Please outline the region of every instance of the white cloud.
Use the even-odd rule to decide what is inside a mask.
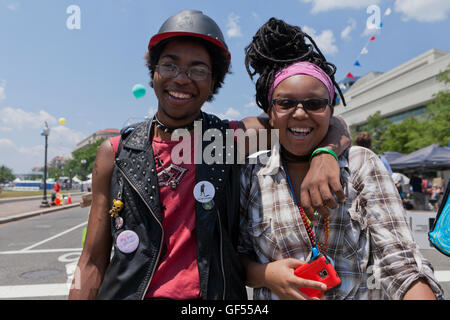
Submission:
[[[6,107],[0,110],[0,122],[7,126],[3,127],[0,127],[0,131],[5,131],[33,129],[39,129],[44,127],[44,123],[46,120],[50,128],[50,139],[55,139],[55,142],[62,143],[73,146],[75,145],[83,139],[85,135],[66,126],[61,125],[57,125],[58,123],[57,119],[46,111],[42,110],[38,113],[28,112],[19,108],[15,109],[10,107]]]
[[[42,162],[42,163],[46,162],[44,160],[44,155],[45,149],[44,145],[35,145],[37,146],[27,147],[15,147],[16,151],[21,155],[32,159],[32,162],[37,164],[37,165]],[[50,152],[50,148],[48,151],[48,159],[52,159],[54,157],[49,155],[54,153]]]
[[[246,108],[250,108],[257,107],[257,103],[256,102],[252,100],[253,101],[251,101],[243,106]]]
[[[338,9],[358,9],[366,7],[370,5],[378,4],[381,0],[323,0],[300,0],[301,2],[306,3],[312,3],[312,8],[311,12],[316,13]]]
[[[44,138],[40,134],[44,125],[44,121],[47,121],[50,128],[50,134],[48,140],[48,160],[56,156],[70,156],[77,143],[85,138],[85,134],[64,125],[59,125],[57,119],[46,111],[42,110],[38,112],[29,112],[19,108],[6,107],[0,110],[0,131],[9,135],[9,139],[5,138],[0,139],[0,149],[5,150],[2,160],[7,166],[14,168],[15,172],[27,172],[34,166],[43,164],[44,160]],[[15,133],[12,136],[11,132]]]
[[[260,21],[260,16],[257,12],[253,11],[251,13],[252,18],[257,21]]]
[[[205,102],[202,107],[201,110],[202,111],[208,113],[213,113],[214,111],[214,105],[210,102]]]
[[[323,30],[319,35],[315,32],[317,31],[311,27],[305,26],[301,29],[312,37],[322,53],[332,55],[338,52],[338,48],[335,44],[335,38],[332,30]]]
[[[15,11],[20,8],[20,3],[16,1],[4,0],[3,1],[3,3],[6,8],[11,11]]]
[[[50,127],[50,134],[48,138],[48,161],[57,156],[71,157],[72,152],[78,142],[85,138],[85,134],[64,126]],[[20,163],[23,168],[28,172],[31,167],[40,165],[44,163],[44,156],[45,148],[42,137],[42,143],[30,146],[14,145],[13,149],[16,155],[16,161]]]
[[[4,138],[0,138],[0,148],[4,149],[5,148],[14,148],[15,145],[14,144],[12,140]]]
[[[415,20],[419,22],[433,22],[445,20],[450,12],[450,0],[397,0],[394,5],[395,6],[394,10],[402,14],[403,20]],[[339,9],[360,9],[365,8],[371,5],[377,5],[381,3],[381,0],[298,0],[302,3],[311,4],[312,6],[311,13],[317,13]],[[367,35],[368,31],[366,30],[365,34]]]
[[[80,132],[64,126],[58,126],[54,127],[50,127],[50,133],[48,139],[48,149],[50,155],[57,156],[70,156],[73,150],[78,142],[85,138],[84,134]],[[9,139],[0,139],[0,147],[6,147],[13,148],[17,152],[23,155],[32,156],[38,156],[43,155],[44,145],[45,144],[41,144],[33,146],[24,146],[18,145]],[[35,133],[29,133],[32,134],[37,134]]]
[[[356,24],[357,24],[355,19],[351,18],[348,21],[348,25],[342,30],[341,34],[341,38],[345,40],[350,40],[351,38],[350,34],[352,30],[353,30],[356,28]]]
[[[237,110],[233,108],[228,108],[226,112],[223,114],[218,114],[219,118],[224,119],[235,120],[239,120],[241,117],[241,113]]]
[[[2,80],[0,83],[0,103],[6,98],[5,91],[6,81]]]
[[[429,0],[425,1],[421,0],[397,0],[395,4],[395,11],[402,13],[402,19],[406,21],[411,19],[415,20],[419,22],[434,22],[441,21],[446,19],[450,11],[450,0]]]
[[[15,109],[10,107],[6,107],[0,110],[0,121],[5,125],[11,128],[17,129],[32,128],[38,128],[43,127],[45,120],[49,125],[53,125],[57,123],[57,119],[44,110],[39,111],[39,113],[28,112],[23,110],[19,108]]]
[[[51,132],[49,136],[49,142],[53,143],[56,145],[61,145],[68,146],[71,151],[75,145],[85,138],[84,134],[78,131],[72,129],[68,127],[60,125],[55,127],[51,128]]]
[[[239,23],[240,17],[238,16],[233,12],[228,15],[227,24],[227,35],[229,38],[238,37],[242,37],[242,34],[241,29]]]

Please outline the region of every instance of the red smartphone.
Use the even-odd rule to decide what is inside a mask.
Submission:
[[[341,281],[337,273],[331,263],[323,254],[319,254],[316,258],[313,259],[301,266],[296,269],[294,273],[297,276],[305,279],[317,281],[326,284],[328,290],[340,284]],[[315,297],[320,298],[324,295],[324,291],[318,289],[306,288],[299,288],[300,291],[310,297]]]

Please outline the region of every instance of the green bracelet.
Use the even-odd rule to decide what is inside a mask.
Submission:
[[[338,160],[338,158],[335,152],[334,153],[331,149],[325,148],[318,148],[312,153],[310,158],[310,162],[312,161],[313,157],[320,153],[328,153],[332,155],[336,160],[337,162]]]

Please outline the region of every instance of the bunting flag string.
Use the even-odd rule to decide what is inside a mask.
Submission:
[[[354,79],[356,77],[350,72],[345,76],[348,78]]]
[[[371,37],[366,43],[363,48],[359,54],[356,58],[354,64],[356,66],[361,67],[360,58],[363,54],[364,55],[368,54],[368,50],[367,48],[370,42],[374,41],[376,37]],[[373,40],[371,39],[373,38]]]
[[[369,52],[368,48],[369,44],[376,41],[376,39],[375,35],[371,35],[354,61],[353,66],[360,67],[361,67],[361,64],[360,59],[362,55],[367,55]],[[389,7],[384,11],[384,16],[388,16],[391,15],[392,11],[391,7]],[[355,76],[350,72],[349,71],[346,77],[351,79],[355,79]],[[381,22],[380,21],[379,30],[383,27],[383,23]],[[394,2],[397,0],[393,0]]]

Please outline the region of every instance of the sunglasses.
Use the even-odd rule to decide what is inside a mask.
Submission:
[[[329,100],[324,98],[315,98],[303,100],[300,100],[288,98],[280,98],[272,100],[272,105],[277,113],[290,113],[295,111],[300,104],[306,113],[320,113],[324,112],[329,103]]]

